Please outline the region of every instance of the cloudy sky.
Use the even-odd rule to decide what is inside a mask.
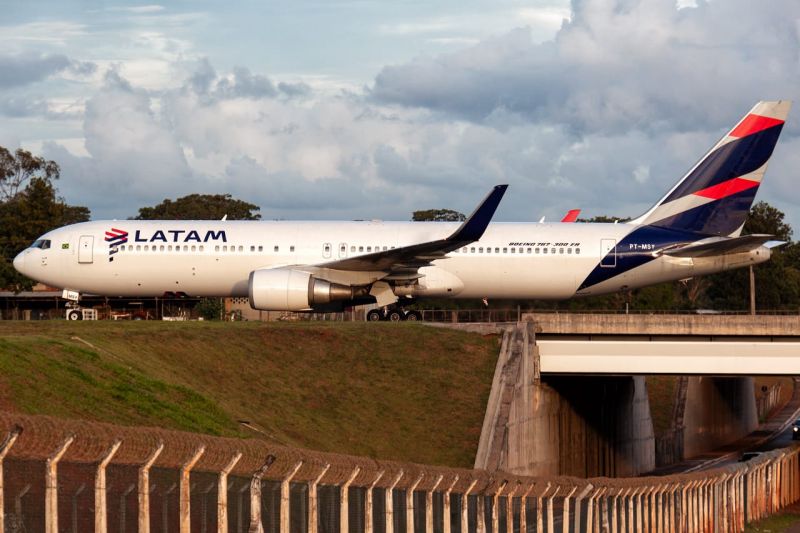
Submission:
[[[26,148],[58,162],[63,170],[58,189],[69,203],[89,206],[95,219],[135,216],[139,207],[192,193],[228,193],[261,206],[264,219],[408,219],[412,210],[442,206],[469,212],[494,183],[510,183],[509,192],[498,213],[498,220],[556,220],[570,208],[582,208],[585,215],[638,215],[654,202],[759,99],[798,99],[800,91],[800,3],[796,0],[529,0],[284,0],[229,2],[187,0],[158,4],[78,0],[20,1],[4,1],[0,33],[0,146]],[[758,197],[782,209],[800,234],[800,104],[788,122]]]

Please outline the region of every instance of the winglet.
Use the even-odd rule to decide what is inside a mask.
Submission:
[[[447,240],[451,242],[473,242],[479,240],[483,234],[491,220],[508,186],[507,184],[502,184],[494,187],[475,210]]]

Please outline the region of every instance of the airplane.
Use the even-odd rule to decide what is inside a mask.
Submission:
[[[406,304],[420,298],[563,299],[617,292],[767,262],[774,246],[781,244],[768,235],[741,235],[743,226],[789,111],[790,101],[763,101],[758,103],[646,213],[626,223],[491,223],[508,185],[496,185],[463,223],[358,221],[340,222],[302,221],[92,221],[67,226],[45,233],[13,260],[14,267],[25,276],[70,293],[136,297],[186,295],[201,297],[248,297],[253,309],[284,311],[334,311],[360,304],[374,304],[389,311],[371,310],[367,319],[419,320],[419,313],[405,310]]]

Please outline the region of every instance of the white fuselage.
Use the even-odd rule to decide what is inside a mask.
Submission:
[[[452,223],[389,222],[189,221],[123,221],[87,222],[59,228],[42,236],[49,247],[29,248],[15,260],[15,267],[26,275],[45,284],[91,294],[115,296],[157,296],[178,292],[194,296],[248,296],[248,275],[255,270],[290,266],[300,270],[307,266],[324,267],[327,262],[444,238],[458,227]],[[768,260],[770,251],[762,247],[758,251],[704,259],[652,258],[636,268],[621,268],[624,252],[614,247],[638,226],[626,224],[538,223],[491,223],[480,240],[455,251],[419,270],[423,277],[403,294],[414,296],[473,298],[567,299],[576,295],[601,294],[743,266]],[[581,287],[596,268],[608,269],[603,282]],[[638,243],[630,254],[653,254],[648,243]],[[109,246],[107,231],[113,236],[127,233],[125,240]]]

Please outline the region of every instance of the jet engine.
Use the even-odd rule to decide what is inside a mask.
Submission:
[[[352,300],[366,292],[367,288],[351,287],[316,278],[308,272],[285,268],[256,270],[250,273],[249,280],[249,294],[250,304],[253,309],[272,311],[309,311],[332,303]]]

